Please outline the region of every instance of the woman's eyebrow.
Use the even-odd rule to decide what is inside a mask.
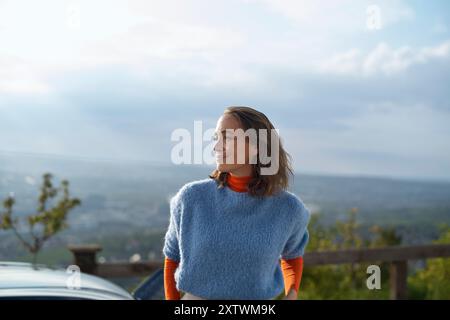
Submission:
[[[223,134],[227,134],[234,135],[234,133],[235,129],[227,128],[229,129],[225,129],[220,132]]]

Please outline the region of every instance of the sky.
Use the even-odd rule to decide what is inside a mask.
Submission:
[[[0,0],[0,154],[42,154],[91,159],[113,159],[120,161],[170,162],[171,150],[176,143],[171,140],[171,133],[180,127],[193,131],[195,121],[203,121],[204,129],[213,128],[225,108],[231,105],[246,105],[264,112],[278,129],[288,152],[292,155],[294,167],[299,173],[380,176],[413,179],[429,179],[450,181],[450,18],[450,2],[443,0],[427,1],[373,0],[312,1],[300,0],[234,0],[220,1],[186,0],[70,1],[60,0],[48,1]]]

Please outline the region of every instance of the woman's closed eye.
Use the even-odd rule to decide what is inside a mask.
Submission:
[[[227,135],[223,134],[222,137],[225,141],[229,141],[234,140],[235,136],[233,135]],[[216,133],[214,133],[211,138],[212,138],[213,141],[218,141],[219,139],[219,135]]]

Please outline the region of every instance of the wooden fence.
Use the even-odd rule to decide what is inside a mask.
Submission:
[[[311,252],[305,253],[304,258],[305,267],[333,264],[366,263],[366,262],[377,263],[387,262],[390,263],[390,299],[407,299],[407,275],[408,271],[407,264],[408,260],[422,260],[430,258],[446,257],[450,257],[450,245],[444,244],[434,245],[406,246],[401,246],[367,249],[358,249],[331,251]],[[98,245],[72,245],[68,247],[74,257],[73,263],[79,266],[82,272],[93,274],[105,278],[143,276],[149,275],[158,269],[163,267],[163,261],[153,260],[136,262],[132,263],[126,262],[102,263],[97,262],[96,254],[103,249]]]

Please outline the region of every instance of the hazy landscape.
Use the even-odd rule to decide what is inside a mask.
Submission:
[[[100,256],[103,261],[129,260],[132,255],[136,259],[160,259],[163,236],[168,223],[169,213],[168,199],[186,182],[206,178],[212,167],[192,166],[179,166],[140,162],[126,163],[51,157],[0,155],[0,193],[2,200],[12,191],[16,200],[15,215],[19,217],[35,212],[42,174],[49,171],[53,174],[55,186],[62,179],[69,179],[71,194],[81,199],[82,204],[70,213],[69,228],[50,241],[40,254],[39,262],[64,265],[70,262],[71,257],[65,246],[70,243],[100,243],[104,249]],[[370,225],[394,226],[405,244],[420,244],[429,243],[437,237],[439,224],[450,223],[450,183],[433,181],[398,180],[389,178],[334,176],[296,174],[290,191],[300,196],[314,214],[320,213],[321,224],[330,225],[345,218],[348,211],[354,207],[358,208],[358,218],[362,229]],[[1,231],[0,236],[0,260],[28,260],[28,256],[12,233]]]

